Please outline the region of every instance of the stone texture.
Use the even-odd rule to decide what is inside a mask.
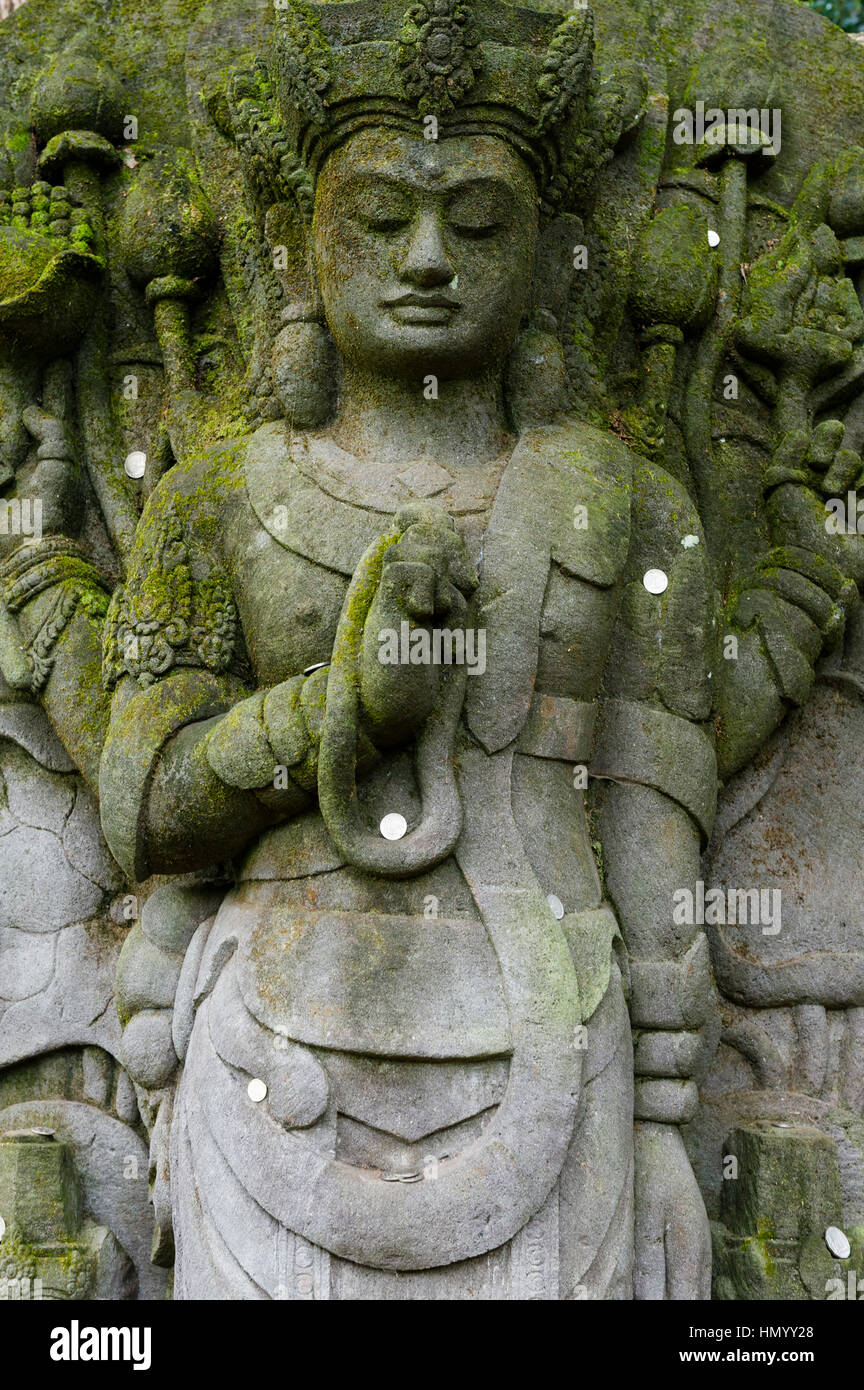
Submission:
[[[435,6],[434,30],[403,24],[404,0],[346,6],[29,0],[0,34],[0,490],[16,506],[40,501],[42,535],[0,534],[0,1208],[15,1209],[3,1255],[60,1297],[159,1298],[172,1262],[178,1299],[690,1299],[710,1296],[718,1298],[818,1298],[846,1269],[824,1247],[824,1225],[841,1224],[864,1249],[864,980],[860,913],[864,545],[824,527],[826,498],[855,493],[864,445],[864,316],[857,289],[864,252],[864,53],[807,9],[781,0],[598,1],[596,15],[555,0],[549,13],[483,0]],[[676,142],[675,111],[696,105],[782,110],[782,141]],[[699,887],[782,894],[780,929],[677,912]],[[431,638],[483,632],[483,662],[382,661],[381,633]],[[386,840],[379,823],[396,812],[407,833]],[[484,107],[469,131],[459,118],[467,99]],[[340,126],[347,99],[362,102],[350,132]],[[42,1125],[55,1139],[1,1138]]]

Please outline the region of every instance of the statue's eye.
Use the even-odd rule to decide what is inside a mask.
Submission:
[[[409,216],[401,216],[383,211],[367,214],[360,214],[360,219],[364,226],[373,231],[384,233],[390,233],[398,231],[407,226],[410,220]]]
[[[365,189],[357,197],[354,208],[354,213],[358,221],[369,230],[382,233],[396,232],[407,226],[411,219],[412,211],[409,199],[397,190],[386,188],[381,190]]]
[[[484,239],[494,236],[507,221],[507,209],[497,189],[475,187],[457,195],[452,200],[447,210],[448,225],[460,236],[471,239]]]
[[[500,223],[473,219],[460,216],[456,217],[451,214],[448,220],[449,224],[460,236],[470,239],[482,239],[492,237],[500,228]]]

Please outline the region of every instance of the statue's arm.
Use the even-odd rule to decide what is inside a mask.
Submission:
[[[202,671],[182,670],[142,690],[125,681],[116,693],[99,776],[103,827],[114,856],[138,880],[154,873],[179,873],[207,867],[236,854],[265,829],[307,807],[314,792],[315,736],[304,712],[304,688],[308,682],[319,693],[323,682],[302,676],[250,696],[240,681]],[[271,717],[267,723],[262,712],[266,702]]]
[[[616,911],[629,958],[635,1078],[637,1230],[636,1297],[706,1297],[710,1282],[710,1242],[704,1207],[677,1128],[694,1117],[698,1103],[696,1074],[713,1041],[714,995],[707,942],[699,923],[675,910],[684,889],[695,897],[701,848],[711,828],[716,798],[716,764],[711,731],[711,606],[704,543],[697,516],[686,494],[658,468],[642,467],[634,479],[631,547],[619,618],[608,666],[591,770],[594,778],[592,822],[601,846],[606,892]],[[649,570],[661,570],[668,582],[663,594],[652,593],[644,581]]]
[[[697,1096],[691,1077],[700,1051],[698,1033],[710,1009],[711,995],[707,944],[698,924],[675,920],[681,890],[695,891],[702,846],[711,832],[716,800],[717,778],[712,723],[712,606],[703,535],[690,498],[663,470],[647,465],[637,469],[634,482],[630,548],[618,621],[605,677],[591,772],[595,780],[594,803],[608,893],[615,904],[631,962],[633,1020],[636,1036],[637,1093],[637,1110],[646,1118],[679,1122],[692,1118]],[[650,571],[661,572],[668,582],[662,593],[644,579]]]
[[[135,878],[200,869],[234,856],[266,828],[308,808],[318,794],[318,756],[325,716],[328,668],[299,674],[253,694],[232,667],[225,637],[238,623],[219,555],[212,552],[219,517],[195,518],[195,502],[188,506],[166,489],[156,491],[142,522],[135,569],[124,591],[116,596],[106,622],[105,667],[117,682],[100,773],[100,801],[105,837],[119,863]],[[365,622],[360,664],[356,737],[356,769],[362,774],[378,757],[377,749],[412,737],[435,704],[438,676],[437,667],[380,663],[378,636],[383,631],[399,631],[401,621],[426,621],[461,611],[476,578],[452,526],[433,522],[419,506],[401,511],[401,535],[388,548]],[[191,623],[201,606],[196,594],[210,594],[213,613],[207,623]],[[200,486],[185,493],[212,499],[214,488]],[[168,483],[176,488],[183,480],[169,475]]]
[[[604,783],[596,823],[602,842],[607,895],[615,907],[630,957],[630,1007],[634,1047],[634,1110],[636,1233],[634,1292],[637,1299],[699,1299],[711,1296],[711,1242],[704,1206],[678,1127],[694,1118],[698,1105],[697,1077],[716,1041],[713,1019],[715,1004],[705,932],[692,923],[674,924],[673,897],[680,888],[694,886],[699,875],[700,831],[689,812],[667,794],[646,784]]]
[[[766,480],[766,516],[773,547],[749,576],[728,595],[719,615],[714,679],[718,768],[723,781],[746,765],[791,709],[804,703],[811,691],[817,660],[842,640],[846,616],[859,601],[858,592],[864,582],[864,537],[835,524],[830,499],[846,499],[861,471],[860,457],[842,446],[842,425],[829,420],[812,431],[787,435],[774,455]]]
[[[102,628],[108,600],[97,570],[83,559],[63,555],[58,537],[46,537],[41,541],[23,548],[4,565],[5,616],[14,614],[15,628],[5,618],[12,662],[21,662],[21,688],[38,696],[63,745],[91,788],[97,789],[101,753],[108,725],[110,698],[101,681]],[[39,590],[30,598],[23,593],[30,578]],[[11,572],[14,561],[25,562],[17,574]]]
[[[149,501],[140,528],[128,581],[114,599],[105,624],[104,663],[107,680],[115,686],[100,773],[100,801],[104,833],[114,855],[131,876],[140,880],[154,873],[179,873],[205,868],[237,854],[263,830],[305,808],[316,794],[317,748],[328,671],[324,669],[250,693],[250,678],[243,668],[239,624],[227,571],[217,547],[224,501],[216,481],[170,476]]]

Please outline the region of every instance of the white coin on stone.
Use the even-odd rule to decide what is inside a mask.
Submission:
[[[250,1099],[254,1102],[258,1102],[263,1101],[267,1094],[267,1084],[262,1080],[257,1078],[250,1081],[247,1088],[247,1092]]]
[[[407,831],[407,821],[401,814],[393,812],[384,816],[380,823],[380,832],[383,837],[393,841],[401,839]]]
[[[643,584],[646,590],[650,593],[656,595],[662,594],[668,586],[668,578],[664,571],[657,569],[650,569],[643,575]]]
[[[0,1241],[2,1241],[4,1235],[6,1230],[6,1224],[4,1219],[0,1216]]]
[[[560,921],[564,915],[564,907],[560,899],[554,894],[548,894],[547,900],[554,916]]]
[[[709,246],[716,249],[720,242],[720,235],[713,229],[709,229],[707,234]]]
[[[825,1232],[825,1241],[832,1254],[840,1260],[848,1258],[851,1252],[851,1245],[845,1233],[840,1229],[834,1226],[829,1226]]]
[[[133,451],[125,458],[124,467],[126,473],[130,478],[139,479],[144,475],[146,469],[147,457],[146,453],[139,451]]]

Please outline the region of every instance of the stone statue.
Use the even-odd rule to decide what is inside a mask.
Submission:
[[[57,33],[51,63],[34,70],[26,111],[0,111],[9,193],[0,195],[0,458],[9,524],[0,539],[0,753],[13,817],[24,780],[44,814],[17,813],[24,869],[0,840],[0,921],[20,962],[10,1001],[50,974],[39,933],[61,931],[72,963],[66,1033],[33,1008],[8,1024],[27,1038],[0,1057],[0,1196],[22,1268],[38,1268],[50,1237],[87,1249],[92,1297],[156,1297],[170,1265],[175,1299],[696,1299],[714,1297],[817,1296],[864,1251],[864,943],[856,896],[864,548],[854,522],[862,465],[864,150],[819,148],[803,174],[756,114],[782,105],[755,61],[739,101],[722,44],[679,94],[638,15],[519,8],[499,0],[281,0],[202,9],[186,47],[189,117],[136,115],[119,48],[91,30]],[[153,1235],[137,1188],[115,1213],[108,1170],[82,1175],[84,1119],[149,1151]],[[18,1194],[31,1152],[78,1201],[52,1229]],[[826,729],[838,731],[830,796],[793,792]],[[668,96],[720,109],[700,137],[675,144]],[[68,906],[34,911],[40,883],[60,835]],[[179,37],[162,18],[151,80],[160,91]],[[90,1068],[57,1088],[51,1059],[82,1054]],[[864,93],[864,59],[841,34],[846,64]],[[804,1195],[791,1220],[783,1183],[793,1171]],[[851,1232],[845,1254],[823,1240],[826,1225]],[[114,994],[107,1022],[80,1001]],[[807,845],[826,853],[800,883]],[[9,26],[26,33],[30,1]]]

